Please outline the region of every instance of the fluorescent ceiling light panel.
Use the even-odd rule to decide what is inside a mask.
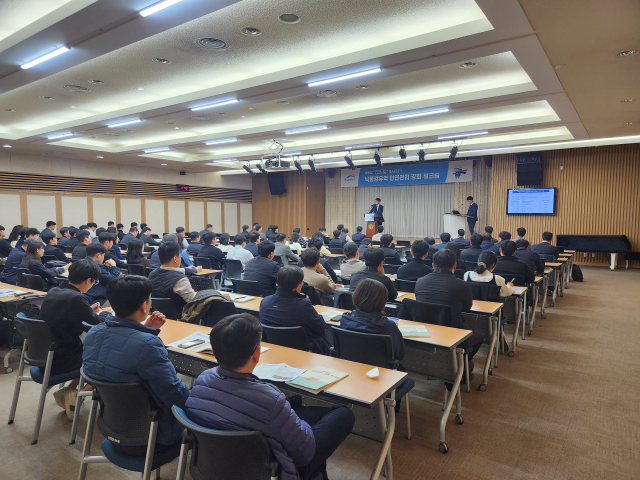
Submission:
[[[381,72],[382,68],[377,68],[368,70],[347,75],[341,76],[319,81],[308,83],[308,86],[311,87],[322,85],[329,83],[350,79],[368,75],[376,73]]]
[[[225,162],[232,162],[237,161],[237,158],[226,158],[222,159],[212,160],[212,163]]]
[[[175,4],[183,0],[164,0],[153,5],[147,8],[142,10],[139,12],[141,16],[146,17]]]
[[[28,62],[20,66],[23,69],[28,69],[32,67],[48,60],[57,56],[70,50],[70,49],[67,45],[60,47],[55,50],[35,59]]]
[[[12,148],[11,145],[6,144],[2,146],[5,148]]]
[[[191,108],[192,111],[196,111],[226,105],[236,103],[240,101],[237,99],[232,99],[230,100],[224,101],[207,105]]]
[[[344,160],[340,160],[342,161],[323,162],[315,162],[315,165],[319,165],[319,166],[331,164],[345,163]]]
[[[423,116],[434,115],[434,114],[445,113],[449,112],[449,108],[440,109],[415,113],[393,115],[389,117],[389,120],[393,121]]]
[[[73,133],[64,133],[66,134],[62,134],[51,137],[48,137],[48,140],[50,140],[67,137],[72,136],[75,134]]]
[[[315,126],[305,127],[290,129],[285,131],[285,134],[289,135],[294,134],[309,132],[315,131],[326,130],[328,127],[325,125],[317,125]]]
[[[205,142],[206,145],[211,145],[229,143],[237,142],[239,140],[235,137],[231,138],[228,138],[213,140]]]
[[[113,128],[128,125],[138,123],[139,123],[143,120],[137,119],[135,120],[133,120],[119,123],[108,125],[108,128]]]
[[[350,146],[345,146],[345,149],[350,150],[348,149],[353,149],[369,147],[381,146],[382,145],[381,141],[376,143],[363,144]]]
[[[283,152],[282,155],[301,155],[301,152],[299,151],[295,151],[297,152]]]
[[[471,149],[468,151],[482,151],[500,149],[504,149],[513,148],[513,146],[499,146],[497,147],[488,147]]]
[[[444,139],[456,138],[472,136],[479,135],[484,135],[490,133],[487,131],[474,131],[476,132],[471,132],[452,134],[443,135],[439,135],[438,138],[439,140]]]
[[[159,147],[161,148],[156,148],[144,150],[144,153],[153,153],[170,150],[169,147]]]

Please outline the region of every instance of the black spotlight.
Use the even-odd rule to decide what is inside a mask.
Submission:
[[[256,167],[261,173],[266,174],[268,173],[264,168],[262,164],[260,163],[259,162],[256,166]]]
[[[405,149],[403,148],[402,147],[399,151],[399,155],[401,159],[405,159],[407,158],[407,154]]]
[[[254,176],[257,174],[253,171],[251,169],[248,165],[244,165],[243,168],[249,173]]]
[[[304,172],[300,163],[298,160],[294,160],[294,165],[297,170],[298,170],[299,174],[304,174]]]
[[[420,151],[419,149],[418,155],[419,163],[423,163],[425,160],[425,153],[423,149],[421,149]]]
[[[450,153],[449,160],[452,161],[454,160],[456,156],[458,151],[458,147],[456,146],[454,146],[450,151]]]
[[[351,170],[355,170],[356,168],[351,158],[347,155],[345,155],[344,159],[347,164],[350,168]]]
[[[313,174],[317,173],[317,170],[314,164],[313,160],[309,159],[311,160],[308,160],[308,164]]]
[[[381,168],[383,165],[381,161],[380,155],[376,152],[374,155],[374,159],[378,168]]]

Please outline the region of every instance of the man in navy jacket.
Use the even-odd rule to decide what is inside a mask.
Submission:
[[[384,207],[381,203],[381,199],[380,198],[376,198],[374,203],[371,207],[370,211],[367,213],[372,213],[378,215],[380,215],[379,224],[379,225],[383,223],[384,223],[384,219],[383,215]]]
[[[361,242],[365,237],[366,236],[362,233],[363,227],[359,226],[357,227],[356,228],[356,233],[352,235],[352,240],[355,242]]]
[[[258,255],[246,265],[244,272],[244,280],[254,281],[258,282],[261,296],[265,297],[274,294],[276,290],[277,275],[280,267],[277,262],[273,260],[275,253],[275,245],[271,242],[267,240],[258,244]]]
[[[545,268],[545,263],[536,252],[532,251],[529,247],[529,242],[525,239],[521,238],[521,239],[515,241],[517,248],[516,252],[512,255],[522,262],[526,263],[532,271],[536,272],[543,273]]]
[[[109,283],[114,279],[120,276],[121,272],[114,260],[105,260],[104,258],[107,253],[106,247],[101,244],[90,243],[86,246],[87,257],[98,264],[101,270],[101,274],[98,282],[85,294],[91,304],[98,302],[102,305],[107,299],[106,293]]]
[[[457,230],[458,237],[451,240],[453,241],[453,242],[458,244],[461,246],[468,246],[470,245],[470,241],[465,238],[464,239],[465,233],[466,232],[462,229]]]
[[[204,257],[209,259],[211,263],[213,269],[217,269],[221,267],[225,254],[217,247],[213,243],[215,240],[215,234],[212,232],[207,232],[203,237],[203,244],[198,253],[197,257]]]
[[[401,280],[415,281],[433,272],[433,268],[425,262],[425,258],[427,257],[429,248],[428,243],[420,239],[413,242],[411,249],[412,260],[398,269],[397,274],[397,278]]]
[[[28,245],[32,240],[25,240],[20,247],[14,248],[8,256],[3,270],[0,274],[0,281],[13,285],[17,285],[17,268],[20,268],[22,261],[25,256]]]
[[[315,353],[329,355],[330,345],[324,336],[326,326],[323,318],[316,311],[311,302],[301,291],[303,284],[304,274],[301,268],[296,266],[284,266],[279,269],[277,276],[277,290],[275,294],[267,297],[261,302],[259,318],[262,325],[277,327],[293,327],[300,326],[304,329],[308,339],[312,345],[311,349]]]
[[[473,234],[475,225],[478,219],[478,205],[474,201],[473,196],[468,196],[467,201],[469,205],[467,212],[467,221],[469,226],[470,234]]]

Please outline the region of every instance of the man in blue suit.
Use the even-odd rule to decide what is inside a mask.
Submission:
[[[475,225],[478,219],[478,205],[474,201],[473,196],[468,196],[467,199],[469,206],[467,213],[467,221],[469,226],[470,234],[473,235]]]
[[[371,207],[370,211],[367,213],[372,213],[378,215],[380,215],[379,224],[382,224],[384,221],[383,213],[384,207],[380,202],[381,202],[381,198],[376,198],[374,203]]]

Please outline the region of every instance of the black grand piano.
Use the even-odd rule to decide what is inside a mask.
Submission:
[[[610,268],[614,270],[617,259],[617,254],[622,253],[626,253],[631,250],[631,244],[625,235],[557,235],[556,240],[556,245],[566,250],[575,250],[579,252],[598,253],[607,253],[611,254],[611,264]]]

